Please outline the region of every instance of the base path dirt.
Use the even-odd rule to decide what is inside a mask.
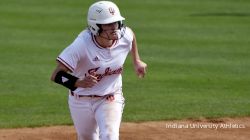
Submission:
[[[236,140],[249,140],[250,136],[250,117],[243,118],[234,118],[212,119],[182,120],[172,121],[150,122],[134,123],[128,122],[122,123],[120,133],[120,139],[123,140]],[[53,126],[51,127],[28,128],[8,129],[0,129],[0,139],[3,140],[76,140],[76,134],[73,126]]]

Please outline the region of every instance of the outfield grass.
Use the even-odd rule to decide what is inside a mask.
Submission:
[[[126,100],[123,121],[132,121],[162,120],[207,117],[225,117],[250,116],[250,70],[250,29],[250,1],[244,0],[161,0],[153,1],[149,0],[125,1],[117,0],[122,13],[126,18],[126,24],[134,30],[137,36],[141,56],[148,65],[148,72],[146,78],[142,80],[136,78],[132,66],[130,55],[127,59],[123,76],[124,90]],[[67,102],[67,90],[49,81],[50,75],[55,66],[55,58],[66,46],[70,44],[77,35],[86,25],[85,21],[87,8],[93,1],[76,0],[72,1],[60,0],[45,0],[41,1],[27,0],[23,1],[13,0],[0,0],[0,53],[0,77],[1,81],[0,88],[0,128],[65,124],[72,124],[69,114]]]

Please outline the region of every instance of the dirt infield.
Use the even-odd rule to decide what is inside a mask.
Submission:
[[[248,140],[250,137],[250,117],[246,117],[244,118],[228,118],[208,120],[208,119],[189,120],[171,121],[154,122],[132,123],[122,123],[121,130],[121,140],[212,140]],[[30,128],[10,129],[0,129],[0,139],[3,140],[76,140],[76,135],[73,126],[53,126],[51,127]]]

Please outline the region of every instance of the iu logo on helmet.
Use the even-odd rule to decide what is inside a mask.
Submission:
[[[109,11],[113,16],[115,12],[115,9],[111,7],[110,6]]]

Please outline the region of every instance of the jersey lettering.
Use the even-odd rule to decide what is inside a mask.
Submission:
[[[88,70],[88,74],[93,75],[95,75],[97,77],[97,81],[99,81],[106,76],[112,75],[115,74],[121,74],[123,70],[123,67],[121,67],[117,69],[113,70],[109,67],[106,68],[104,73],[102,74],[98,74],[96,73],[100,67],[96,67],[98,68],[95,68]],[[85,76],[87,75],[86,73]]]

